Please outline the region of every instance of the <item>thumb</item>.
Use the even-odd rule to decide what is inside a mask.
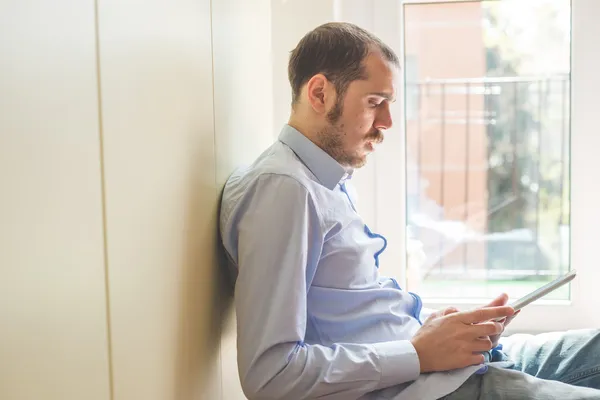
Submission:
[[[508,295],[505,293],[503,293],[497,297],[485,306],[483,307],[490,307],[505,306],[508,301]]]

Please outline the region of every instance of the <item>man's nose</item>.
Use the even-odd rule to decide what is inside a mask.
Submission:
[[[385,102],[380,109],[377,115],[374,126],[376,129],[385,130],[392,128],[393,123],[388,102]]]

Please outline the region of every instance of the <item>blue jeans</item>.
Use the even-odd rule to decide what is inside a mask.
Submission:
[[[559,333],[551,333],[536,335],[517,334],[501,340],[502,349],[492,351],[489,355],[488,371],[484,374],[472,376],[457,390],[441,399],[447,400],[470,399],[477,400],[511,400],[532,399],[549,400],[554,399],[567,400],[600,399],[600,330],[578,330]]]

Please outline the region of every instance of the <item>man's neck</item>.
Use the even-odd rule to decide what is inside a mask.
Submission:
[[[310,124],[302,123],[299,117],[292,115],[289,120],[287,124],[299,132],[317,146],[326,152],[326,151],[320,143],[317,134],[323,127],[310,126]],[[349,175],[352,175],[354,168],[348,166],[342,165],[342,166],[346,171]]]
[[[288,124],[310,140],[315,144],[321,148],[318,138],[317,132],[319,132],[319,127],[312,124],[306,122],[310,118],[302,118],[296,115],[292,115],[289,120]]]

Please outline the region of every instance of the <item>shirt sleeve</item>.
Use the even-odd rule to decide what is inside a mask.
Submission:
[[[235,292],[235,303],[238,326],[238,366],[243,390],[248,399],[297,399],[314,398],[343,399],[356,398],[368,392],[414,380],[419,376],[420,366],[417,354],[410,341],[405,340],[368,344],[339,343],[329,346],[304,343],[307,320],[307,294],[321,254],[324,238],[319,212],[308,190],[294,178],[280,175],[262,175],[235,212],[232,233],[237,236],[237,263],[239,269]]]

